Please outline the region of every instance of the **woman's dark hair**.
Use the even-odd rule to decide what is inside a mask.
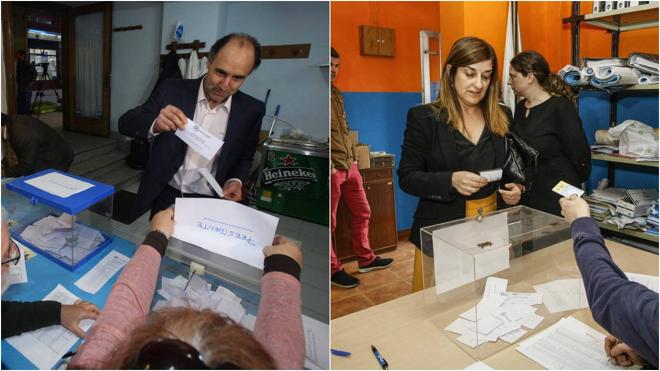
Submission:
[[[574,105],[576,102],[576,96],[572,90],[558,75],[551,73],[549,65],[545,58],[538,52],[529,50],[518,53],[510,62],[511,66],[517,71],[526,76],[532,72],[540,86],[551,95],[562,95],[569,99]]]
[[[340,58],[339,54],[332,46],[331,48],[331,57],[334,58]]]
[[[249,43],[254,49],[254,63],[251,71],[256,70],[259,66],[261,62],[261,47],[259,43],[256,38],[248,34],[242,33],[232,33],[223,37],[215,42],[211,48],[208,55],[208,60],[212,63],[217,53],[227,44],[231,41],[235,40],[239,42],[242,47],[245,43]]]

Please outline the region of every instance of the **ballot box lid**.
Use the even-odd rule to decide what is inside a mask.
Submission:
[[[33,204],[41,203],[74,215],[79,213],[114,194],[115,190],[113,186],[82,177],[54,169],[47,169],[31,175],[19,178],[6,184],[7,189],[14,191],[30,199]],[[91,187],[67,197],[61,197],[38,188],[28,183],[32,179],[40,177],[50,173],[56,173],[92,184]]]

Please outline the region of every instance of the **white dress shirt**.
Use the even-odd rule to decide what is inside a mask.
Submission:
[[[179,190],[183,193],[194,193],[215,196],[215,192],[200,173],[198,169],[205,168],[215,177],[219,152],[210,160],[208,160],[193,149],[188,146],[183,163],[179,168],[177,172],[169,183],[172,187]],[[226,132],[232,101],[232,95],[224,102],[211,109],[204,93],[203,86],[206,77],[204,77],[198,91],[197,101],[193,121],[200,125],[210,133],[222,141]],[[159,134],[152,131],[157,118],[152,125],[150,132],[150,136],[155,136]],[[237,181],[241,183],[240,179],[233,178],[226,181],[225,185],[230,181]]]

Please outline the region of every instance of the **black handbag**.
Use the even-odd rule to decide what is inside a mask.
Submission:
[[[537,160],[539,153],[535,149],[528,145],[512,132],[505,133],[505,161],[503,167],[502,180],[503,184],[510,183],[517,183],[523,185],[528,192],[532,186],[532,179],[535,174],[537,166]]]

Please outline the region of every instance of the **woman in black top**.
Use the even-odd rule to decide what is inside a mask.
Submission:
[[[591,168],[590,148],[583,129],[581,121],[572,102],[573,96],[572,92],[557,75],[551,74],[548,63],[538,52],[526,51],[515,56],[511,61],[509,83],[516,94],[525,98],[516,105],[513,122],[510,129],[529,145],[536,149],[539,153],[536,175],[533,177],[531,189],[523,194],[521,203],[532,208],[560,216],[561,209],[558,201],[562,197],[551,190],[558,182],[563,181],[577,187],[588,178]]]
[[[477,215],[479,210],[485,213],[496,210],[499,206],[518,204],[522,187],[511,183],[503,185],[504,189],[499,189],[499,182],[489,182],[479,175],[480,171],[503,167],[504,159],[504,135],[508,130],[510,116],[505,108],[498,104],[499,91],[497,59],[493,48],[485,41],[472,37],[465,37],[455,42],[448,55],[441,81],[441,94],[436,102],[411,108],[408,113],[401,158],[398,170],[399,184],[404,192],[417,196],[419,200],[410,234],[410,241],[421,249],[420,228],[448,221]],[[417,248],[413,278],[413,292],[422,288],[422,255]],[[433,252],[425,249],[424,254],[429,257]],[[433,246],[425,242],[423,246]]]

